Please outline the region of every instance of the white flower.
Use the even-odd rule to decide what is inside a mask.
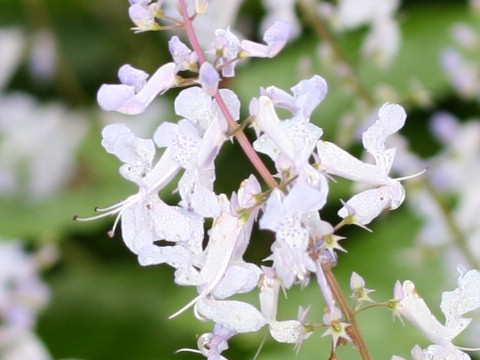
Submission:
[[[269,326],[269,330],[272,338],[279,342],[295,344],[297,349],[301,346],[302,342],[313,333],[307,330],[306,325],[306,316],[310,307],[305,309],[301,307],[299,309],[297,319],[293,320],[288,320],[278,321],[276,318],[279,293],[281,285],[280,279],[276,277],[275,271],[271,268],[264,267],[260,282],[259,281],[260,293],[259,295],[261,311]]]
[[[150,252],[154,242],[158,240],[164,240],[181,244],[189,251],[196,255],[202,251],[203,229],[203,217],[180,207],[166,205],[159,197],[158,192],[171,181],[181,168],[179,163],[174,158],[173,149],[167,149],[153,167],[152,162],[155,155],[153,141],[137,138],[125,124],[113,124],[105,127],[102,133],[104,137],[102,143],[106,150],[126,163],[121,167],[121,174],[126,178],[139,186],[139,191],[125,200],[113,206],[103,209],[97,209],[103,213],[95,217],[85,219],[75,218],[79,220],[92,220],[110,215],[118,214],[112,230],[112,234],[118,221],[122,220],[122,234],[124,242],[131,251],[139,255],[140,264],[148,265],[153,263]]]
[[[275,232],[275,241],[272,247],[272,254],[266,260],[273,260],[273,266],[286,288],[290,288],[297,279],[301,284],[306,285],[309,280],[309,273],[316,270],[314,262],[307,253],[307,248],[309,244],[309,238],[310,234],[306,222],[310,213],[318,211],[325,204],[326,198],[326,194],[322,191],[315,189],[303,181],[297,181],[286,196],[277,188],[272,192],[266,204],[263,216],[260,220],[259,225],[261,229],[268,229]]]
[[[255,117],[254,127],[258,132],[264,132],[254,143],[255,150],[267,154],[273,160],[279,173],[289,172],[291,177],[298,175],[315,187],[322,188],[326,191],[326,182],[322,175],[310,165],[309,161],[317,141],[323,135],[323,130],[310,122],[310,117],[314,109],[324,98],[327,92],[327,86],[325,80],[316,74],[311,78],[300,82],[295,86],[291,88],[293,96],[273,86],[266,89],[262,89],[260,98],[252,100],[250,107],[250,114]],[[292,113],[293,117],[283,121],[277,115],[275,107],[285,108]]]
[[[401,205],[405,197],[404,189],[398,180],[388,177],[395,155],[395,148],[385,148],[385,139],[399,130],[405,124],[406,114],[401,106],[387,103],[381,107],[378,113],[379,118],[372,126],[365,131],[362,138],[364,147],[375,158],[375,164],[364,163],[332,143],[324,141],[317,142],[317,150],[321,168],[325,172],[358,182],[375,186],[375,188],[364,191],[352,197],[337,214],[343,218],[351,216],[354,222],[360,225],[367,225],[385,209],[396,209]]]
[[[443,293],[440,307],[445,317],[445,324],[441,324],[432,313],[422,298],[416,292],[414,284],[410,281],[405,281],[402,286],[403,296],[399,300],[397,310],[400,315],[406,318],[422,331],[427,338],[434,343],[422,351],[426,359],[442,359],[463,360],[471,358],[459,348],[452,344],[453,339],[459,335],[470,323],[472,319],[463,316],[464,315],[480,308],[480,272],[476,270],[467,270],[460,266],[459,267],[460,276],[458,280],[458,286],[455,290]]]
[[[271,58],[277,55],[282,50],[289,38],[290,34],[290,26],[287,22],[281,21],[277,21],[267,28],[262,39],[265,41],[266,45],[247,40],[241,41],[242,55],[250,57],[266,57]]]

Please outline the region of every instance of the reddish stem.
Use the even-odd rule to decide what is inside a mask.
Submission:
[[[275,188],[279,186],[268,169],[260,158],[243,131],[232,116],[221,94],[217,91],[214,97],[227,121],[231,133],[233,133],[247,157],[270,188]],[[206,61],[203,51],[200,45],[187,10],[187,6],[185,0],[179,0],[180,5],[183,18],[184,18],[184,27],[193,49],[197,54],[200,66]]]

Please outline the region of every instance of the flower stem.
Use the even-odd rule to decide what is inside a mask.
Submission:
[[[334,296],[344,315],[347,322],[350,324],[349,329],[349,334],[352,340],[359,350],[361,358],[364,360],[372,360],[372,358],[366,343],[364,339],[358,324],[355,318],[355,314],[349,306],[337,280],[333,273],[331,264],[322,264],[322,268],[328,283],[332,291]]]
[[[218,105],[226,119],[229,127],[229,132],[233,133],[247,157],[270,188],[274,188],[278,187],[278,184],[268,169],[253,148],[247,137],[241,128],[237,123],[231,114],[221,94],[217,91],[214,97]],[[206,61],[205,56],[199,42],[192,24],[192,21],[188,14],[187,7],[185,0],[179,0],[183,18],[184,18],[184,27],[193,49],[197,54],[200,66]]]

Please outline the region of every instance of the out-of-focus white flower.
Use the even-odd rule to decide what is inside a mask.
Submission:
[[[49,359],[47,352],[33,334],[36,323],[36,318],[39,311],[45,306],[49,299],[49,291],[47,287],[39,277],[39,271],[35,256],[26,253],[18,241],[6,241],[0,238],[0,355],[2,359],[14,360],[27,359]]]
[[[16,28],[2,28],[0,31],[0,54],[3,54],[0,57],[0,91],[2,91],[18,66],[22,56],[26,41],[20,29]]]
[[[32,42],[32,46],[29,64],[29,69],[34,78],[42,82],[51,81],[54,75],[57,66],[58,58],[55,38],[51,31],[47,30],[41,30],[34,33],[31,42]]]
[[[480,74],[477,66],[467,61],[460,52],[452,48],[448,48],[441,53],[440,62],[445,71],[446,74],[456,91],[462,96],[468,99],[476,98],[479,96],[480,86]]]
[[[262,2],[267,14],[262,21],[261,27],[262,31],[264,31],[277,20],[281,20],[286,22],[290,24],[291,28],[291,37],[295,38],[299,36],[301,32],[301,25],[295,11],[296,0],[284,0],[280,1],[276,0],[263,0]]]
[[[19,192],[25,192],[34,198],[39,199],[49,196],[60,190],[73,174],[75,152],[87,129],[87,121],[82,113],[70,111],[60,104],[52,103],[45,105],[38,104],[34,99],[27,95],[17,93],[6,96],[0,97],[0,193]]]
[[[451,35],[458,45],[468,50],[474,49],[478,46],[480,41],[479,36],[475,30],[470,26],[464,23],[457,23],[452,26],[451,31]]]
[[[352,29],[364,25],[370,25],[370,30],[365,39],[363,48],[364,54],[374,59],[381,65],[387,65],[392,59],[397,52],[400,45],[401,35],[400,29],[396,20],[394,19],[395,13],[399,6],[400,0],[341,0],[338,6],[336,16],[336,24],[341,29]]]
[[[52,359],[50,355],[44,345],[41,341],[36,335],[31,332],[25,332],[22,336],[17,339],[4,348],[3,350],[0,345],[0,355],[2,360],[50,360]]]

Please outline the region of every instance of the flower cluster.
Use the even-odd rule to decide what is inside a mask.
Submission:
[[[175,113],[182,119],[176,122],[162,122],[150,139],[139,138],[125,124],[112,124],[104,127],[102,144],[106,151],[118,157],[123,164],[120,169],[121,175],[138,186],[138,192],[112,207],[98,210],[103,213],[91,219],[116,214],[115,226],[120,220],[123,240],[142,265],[167,264],[175,268],[174,280],[177,285],[196,287],[198,295],[171,317],[176,316],[193,305],[196,317],[214,321],[213,332],[200,336],[197,351],[211,359],[223,359],[222,352],[228,348],[228,340],[236,334],[256,331],[267,325],[274,340],[300,345],[316,327],[306,320],[308,309],[300,308],[298,318],[293,320],[277,320],[277,305],[280,288],[286,290],[297,284],[305,287],[314,273],[327,305],[323,326],[327,327],[325,334],[333,336],[333,349],[341,339],[352,341],[346,330],[350,325],[334,296],[326,272],[337,263],[340,236],[335,233],[343,225],[354,224],[364,227],[384,211],[398,208],[406,197],[403,186],[389,175],[395,156],[395,149],[386,147],[385,139],[403,127],[407,115],[401,106],[387,103],[378,110],[377,121],[363,133],[363,146],[374,158],[374,163],[363,162],[333,143],[321,140],[323,129],[309,121],[313,112],[327,94],[327,83],[319,74],[299,82],[288,92],[274,86],[260,89],[260,95],[249,102],[249,121],[256,133],[257,139],[250,145],[239,124],[241,104],[233,91],[219,88],[220,78],[234,76],[236,62],[247,57],[271,58],[280,52],[289,38],[290,28],[286,22],[276,21],[265,31],[262,43],[239,39],[230,28],[216,30],[210,49],[202,52],[190,23],[194,17],[204,11],[205,2],[197,1],[189,6],[183,1],[178,2],[181,18],[174,18],[163,2],[131,0],[130,16],[140,31],[163,29],[163,22],[170,22],[171,26],[184,27],[194,48],[189,47],[175,35],[169,40],[172,61],[162,65],[152,76],[129,65],[122,66],[118,73],[121,84],[102,85],[96,98],[102,108],[132,115],[144,112],[155,97],[174,87],[188,87],[179,93],[174,102]],[[235,137],[270,188],[266,191],[254,175],[250,175],[231,196],[215,193],[215,160],[225,142]],[[336,227],[321,219],[319,211],[326,205],[332,175],[368,185],[368,189],[358,193],[344,203],[338,214],[343,219]],[[275,233],[270,255],[264,260],[272,263],[269,267],[247,262],[243,258],[250,241],[253,225],[257,220],[260,228]],[[177,178],[176,187],[181,200],[177,204],[166,204],[158,193]],[[230,299],[234,295],[250,292],[260,287],[260,309],[246,302]],[[266,154],[274,164],[276,181],[255,152]],[[204,229],[205,219],[213,219],[212,225],[205,237]],[[279,116],[279,109],[289,114],[284,119]],[[157,156],[157,148],[163,148],[161,155]]]

